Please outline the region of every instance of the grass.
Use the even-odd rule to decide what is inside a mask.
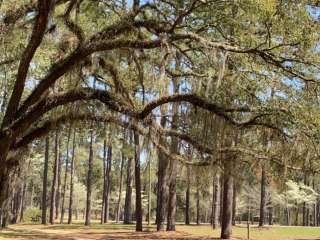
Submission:
[[[54,225],[22,224],[12,225],[0,232],[0,240],[7,240],[13,239],[20,240],[34,240],[38,239],[45,240],[75,240],[104,239],[128,239],[132,240],[149,239],[160,239],[164,240],[171,239],[183,240],[192,239],[219,239],[220,229],[212,230],[209,225],[189,225],[189,226],[178,224],[176,232],[155,232],[155,225],[149,226],[146,225],[143,233],[135,233],[135,225],[130,225],[114,224],[114,223],[102,225],[97,222],[95,222],[89,227],[84,226],[82,222],[77,222],[71,225],[64,224]],[[292,227],[274,226],[272,227],[266,227],[262,228],[254,227],[251,228],[250,235],[252,240],[320,240],[320,228],[308,227]],[[247,231],[246,226],[238,226],[233,228],[233,239],[246,239]]]

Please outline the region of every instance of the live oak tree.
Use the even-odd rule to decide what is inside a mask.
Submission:
[[[1,58],[1,92],[0,163],[0,200],[1,210],[6,211],[12,192],[15,170],[23,164],[19,156],[30,148],[31,143],[68,122],[81,121],[89,124],[103,122],[134,131],[131,142],[136,146],[134,155],[128,158],[127,173],[126,220],[130,221],[131,213],[132,171],[134,167],[136,181],[140,179],[139,153],[139,135],[147,136],[158,150],[159,161],[157,218],[158,230],[162,228],[164,217],[166,186],[167,181],[172,191],[168,219],[174,220],[174,209],[175,179],[167,179],[167,167],[175,171],[175,163],[209,165],[214,162],[224,170],[221,175],[224,180],[222,219],[222,236],[229,239],[232,215],[233,165],[242,162],[240,156],[254,162],[254,158],[270,162],[286,171],[300,164],[298,160],[308,145],[303,145],[287,160],[285,154],[297,138],[304,143],[318,141],[310,126],[320,124],[301,113],[309,112],[313,117],[318,114],[316,93],[319,67],[319,57],[317,51],[319,24],[312,15],[313,1],[303,1],[286,3],[279,1],[221,1],[213,0],[195,1],[133,1],[132,6],[124,1],[59,0],[31,1],[1,1],[1,48],[5,53]],[[263,154],[264,148],[257,135],[260,129],[270,129],[275,137],[272,153]],[[180,145],[190,144],[195,151],[194,158],[198,161],[189,161],[186,152],[176,150]],[[174,118],[186,108],[195,113],[192,121]],[[172,91],[169,82],[180,78],[182,91]],[[207,131],[205,123],[213,123],[222,120],[220,129]],[[140,208],[140,189],[137,181],[136,210]],[[181,109],[168,118],[169,107]],[[56,156],[56,169],[54,187],[57,180],[59,162]],[[142,228],[138,211],[137,231]],[[213,135],[221,137],[214,143],[210,142]],[[314,167],[304,167],[307,176]],[[55,199],[55,186],[51,194],[52,203]],[[175,60],[179,54],[179,67],[175,66]],[[90,105],[95,105],[95,113],[90,112]],[[311,160],[317,157],[313,148]],[[239,134],[244,141],[237,143]],[[205,121],[198,116],[205,116],[209,120]],[[167,229],[174,230],[173,222]],[[159,121],[159,106],[161,110],[161,121]],[[275,92],[274,97],[270,96],[271,90]],[[53,223],[53,211],[50,218]],[[95,80],[97,87],[92,87]],[[76,103],[78,107],[71,107]],[[172,140],[167,142],[169,136]]]

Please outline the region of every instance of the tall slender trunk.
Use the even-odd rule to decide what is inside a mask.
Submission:
[[[177,206],[176,200],[177,196],[176,195],[176,188],[177,168],[177,164],[178,164],[176,160],[172,158],[169,163],[169,192],[168,201],[167,224],[167,231],[175,231],[176,211],[176,204]],[[176,130],[178,126],[178,119],[179,103],[172,103],[172,116],[171,129]],[[171,137],[171,147],[170,152],[173,154],[178,154],[179,151],[178,146],[178,141],[175,137]],[[173,87],[174,94],[178,94],[180,85],[179,82],[179,78],[172,78]],[[181,64],[181,58],[180,54],[177,54],[175,67],[178,72]],[[180,1],[180,6],[183,5]]]
[[[119,188],[118,197],[116,207],[117,205],[116,210],[116,222],[118,223],[120,219],[121,203],[122,193],[123,177],[123,170],[125,159],[123,151],[122,153],[121,160],[120,171]]]
[[[237,200],[237,195],[236,186],[238,185],[234,184],[233,187],[233,196],[232,211],[232,226],[235,226],[236,224],[236,214],[237,204],[236,206]]]
[[[220,210],[221,191],[220,178],[220,173],[217,171],[214,177],[214,184],[213,189],[214,187],[213,193],[214,197],[213,206],[213,216],[212,225],[213,229],[215,229],[219,226]]]
[[[66,158],[65,167],[64,184],[62,194],[61,214],[60,223],[63,223],[65,210],[65,200],[67,184],[68,169],[69,165],[69,144],[71,136],[72,126],[70,125],[67,138]]]
[[[320,201],[318,198],[317,205],[317,211],[318,215],[317,213],[317,220],[318,218],[317,222],[317,226],[320,226]]]
[[[222,216],[221,237],[223,239],[230,239],[232,231],[232,211],[233,191],[233,177],[231,173],[232,169],[232,160],[234,159],[225,159],[224,164],[224,176],[223,183],[224,181],[223,192],[223,201]]]
[[[151,157],[149,156],[148,173],[148,213],[147,218],[148,216],[148,225],[151,225],[151,204],[152,204],[151,200],[152,188],[151,183],[152,179],[151,178]]]
[[[260,212],[259,225],[260,227],[264,226],[265,220],[266,201],[266,183],[267,179],[266,178],[266,169],[264,164],[263,163],[261,174],[261,187],[260,204]]]
[[[158,176],[157,189],[157,202],[156,217],[157,231],[160,231],[164,229],[163,223],[164,221],[166,209],[165,210],[167,195],[166,197],[167,189],[167,177],[168,159],[159,149],[158,151],[158,171],[157,178]],[[164,128],[166,125],[166,118],[165,116],[166,112],[164,108],[162,106],[161,111],[161,126]],[[164,139],[160,137],[159,141],[160,145],[164,143]]]
[[[54,152],[55,156],[54,166],[53,170],[54,170],[53,174],[53,178],[51,192],[51,197],[50,216],[50,224],[54,224],[56,210],[55,212],[56,203],[55,205],[57,190],[58,180],[59,162],[60,161],[59,156],[59,134],[58,130],[56,130],[55,135],[55,148]]]
[[[142,215],[143,217],[142,208],[141,187],[141,183],[140,164],[140,148],[139,137],[138,133],[134,132],[135,153],[135,179],[136,199],[136,231],[142,231]]]
[[[196,224],[199,225],[200,225],[200,191],[199,184],[197,184],[196,199]]]
[[[127,170],[126,189],[125,203],[124,210],[124,224],[130,224],[132,220],[132,205],[131,207],[132,201],[132,159],[131,155],[128,159],[127,166]]]
[[[41,223],[43,224],[47,224],[47,190],[48,176],[48,172],[49,154],[49,137],[48,135],[45,139],[45,156],[43,172],[43,177],[42,196],[42,205],[41,203],[42,214]]]
[[[308,226],[309,224],[309,214],[308,207],[306,202],[304,202],[303,205],[303,226]],[[304,184],[308,186],[309,185],[308,178],[308,174],[306,171],[304,174]]]
[[[57,179],[58,177],[57,186],[56,200],[55,203],[56,204],[55,209],[56,213],[55,214],[55,219],[58,219],[59,215],[60,206],[61,190],[61,175],[62,163],[61,159],[60,142],[60,138],[59,140],[59,157],[58,172]]]
[[[72,222],[73,204],[73,199],[74,179],[74,167],[75,163],[74,162],[75,156],[76,138],[76,129],[74,129],[73,137],[72,152],[71,162],[70,177],[70,189],[69,200],[68,217],[68,224],[71,224]]]
[[[103,142],[103,178],[104,182],[103,187],[102,206],[101,213],[101,224],[105,223],[105,204],[107,188],[107,178],[106,174],[107,170],[107,142],[106,137]]]
[[[268,215],[269,215],[268,218],[269,225],[273,225],[273,211],[272,202],[271,201],[269,202]]]
[[[20,219],[21,218],[19,218],[22,206],[23,197],[24,182],[20,183],[22,184],[19,183],[20,186],[16,186],[17,191],[13,194],[12,205],[12,218],[11,223],[15,224],[18,223],[19,223]],[[21,171],[19,170],[18,178],[22,177],[21,176]]]
[[[91,202],[92,186],[92,182],[93,164],[93,131],[91,128],[90,135],[89,156],[88,160],[88,164],[87,183],[87,191],[86,206],[85,225],[88,226],[91,224]],[[90,126],[93,127],[93,125]]]
[[[20,214],[20,221],[23,221],[24,216],[25,204],[26,189],[27,185],[26,182],[24,182],[23,187],[22,199],[22,203],[20,204],[22,204]]]
[[[185,224],[188,225],[190,224],[190,167],[188,164],[187,169],[187,186],[186,195],[185,212]]]
[[[108,147],[107,156],[106,176],[106,187],[104,205],[104,212],[105,210],[104,217],[104,223],[107,223],[109,219],[109,197],[111,184],[110,183],[110,177],[112,161],[112,147],[111,142]]]

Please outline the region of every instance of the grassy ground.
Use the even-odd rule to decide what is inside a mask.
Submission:
[[[156,232],[154,226],[146,226],[143,233],[136,233],[134,230],[134,225],[110,224],[102,225],[95,223],[90,227],[83,226],[83,223],[77,223],[72,225],[49,225],[45,226],[32,224],[24,224],[12,225],[7,229],[0,231],[0,239],[7,240],[11,239],[24,240],[34,240],[38,239],[45,240],[87,240],[96,239],[100,240],[105,239],[117,239],[121,240],[128,239],[132,240],[149,239],[160,239],[164,240],[171,239],[181,240],[194,239],[219,239],[219,229],[213,231],[210,226],[206,225],[197,226],[193,225],[188,226],[184,225],[177,225],[177,232]],[[320,228],[306,227],[285,227],[275,226],[271,228],[267,227],[263,228],[251,227],[251,239],[256,240],[320,240]],[[233,239],[246,239],[247,229],[243,226],[233,227]]]

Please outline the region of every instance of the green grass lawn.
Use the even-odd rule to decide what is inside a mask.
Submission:
[[[57,240],[62,239],[66,240],[105,239],[128,239],[132,240],[145,239],[177,239],[181,240],[194,239],[218,239],[220,234],[220,229],[212,230],[211,226],[207,225],[190,225],[188,226],[180,224],[177,225],[176,233],[169,232],[156,233],[154,225],[148,226],[146,224],[143,233],[135,233],[135,225],[128,225],[116,224],[114,223],[102,225],[95,221],[90,227],[85,227],[82,222],[78,222],[71,225],[64,224],[50,225],[45,226],[37,224],[22,224],[12,225],[7,229],[0,231],[0,239],[34,240],[38,239],[49,240]],[[261,228],[255,227],[251,227],[250,232],[250,239],[257,240],[320,240],[320,228],[308,227],[292,227],[274,226]],[[233,228],[233,239],[246,239],[247,233],[246,226],[242,225]]]
[[[320,227],[296,227],[276,226],[271,227],[262,227],[264,228],[252,227],[250,229],[250,238],[257,240],[304,240],[315,239],[320,240]],[[179,225],[177,228],[178,231],[182,231],[193,235],[202,236],[209,236],[220,237],[220,229],[212,230],[211,226],[205,225],[198,226],[194,225],[189,226],[183,225]],[[245,225],[241,226],[233,227],[232,231],[232,235],[234,238],[247,239],[247,229]]]

